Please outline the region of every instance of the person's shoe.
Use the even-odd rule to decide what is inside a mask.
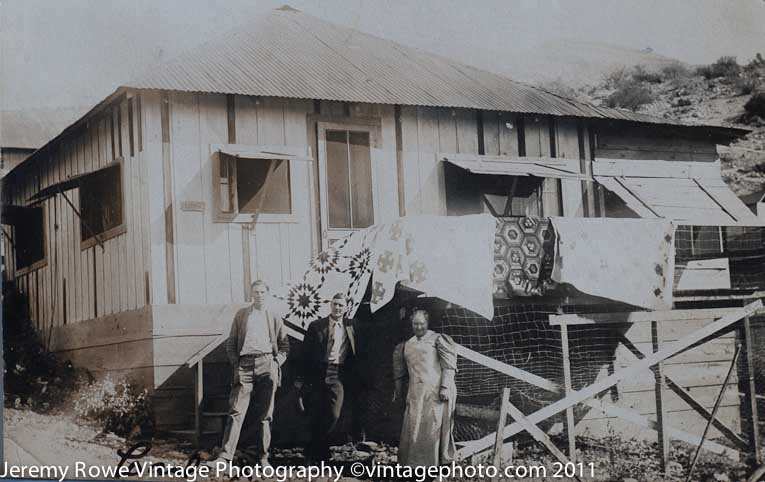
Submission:
[[[267,467],[271,467],[271,465],[267,457],[264,457],[259,460],[258,465],[262,468],[260,469]]]
[[[231,464],[231,461],[222,457],[217,457],[217,458],[206,461],[205,465],[206,465],[212,469],[216,470],[220,467],[224,465],[228,468]]]

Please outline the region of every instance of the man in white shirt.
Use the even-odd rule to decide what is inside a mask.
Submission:
[[[346,387],[352,374],[352,364],[358,348],[353,319],[347,319],[348,302],[345,294],[337,293],[331,301],[331,315],[313,322],[308,327],[301,349],[302,357],[300,377],[296,383],[307,399],[307,408],[310,421],[310,440],[306,450],[306,459],[310,463],[329,459],[329,443],[335,432],[343,408]]]
[[[222,453],[209,464],[230,463],[235,453],[242,427],[251,399],[255,402],[256,420],[260,423],[259,465],[264,466],[269,465],[268,456],[271,439],[271,430],[275,393],[280,381],[280,367],[286,361],[289,351],[289,343],[281,318],[268,311],[265,306],[269,288],[263,280],[257,280],[251,285],[252,304],[238,311],[232,325],[230,335],[226,343],[226,350],[233,368],[233,383],[230,399],[230,408],[224,436]]]

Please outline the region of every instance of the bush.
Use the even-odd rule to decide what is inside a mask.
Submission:
[[[736,57],[730,56],[723,56],[713,63],[707,66],[702,66],[697,69],[697,74],[702,76],[707,79],[722,78],[729,78],[736,77],[740,71],[740,67],[737,62]]]
[[[624,108],[635,111],[642,106],[652,103],[655,99],[650,90],[634,79],[630,79],[622,82],[618,85],[616,90],[605,100],[608,107],[615,107]]]
[[[689,69],[683,64],[679,62],[673,62],[665,66],[661,70],[662,76],[666,79],[675,81],[683,79],[689,77],[691,73]]]
[[[611,71],[604,76],[604,81],[606,88],[612,88],[617,86],[623,82],[627,79],[627,72],[625,67],[621,66]]]
[[[635,80],[640,82],[655,83],[661,83],[663,79],[661,75],[657,72],[652,72],[647,70],[644,66],[640,65],[636,65],[632,70],[631,77]]]
[[[757,116],[765,118],[765,91],[761,91],[754,94],[744,106],[744,109],[747,115],[752,116]]]
[[[103,430],[113,432],[118,435],[125,436],[147,431],[152,427],[153,419],[150,400],[147,390],[138,388],[124,380],[114,381],[111,377],[107,377],[84,388],[75,396],[74,405],[75,412],[78,416],[103,424]]]
[[[740,95],[746,95],[750,94],[755,91],[757,86],[757,82],[753,79],[749,78],[738,78],[735,83],[735,88],[736,92]]]

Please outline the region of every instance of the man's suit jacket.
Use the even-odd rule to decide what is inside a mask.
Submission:
[[[304,384],[313,385],[322,381],[324,376],[324,364],[327,358],[330,318],[326,317],[315,321],[309,325],[303,342],[302,351],[301,373]],[[358,341],[356,337],[355,320],[344,318],[343,322],[349,342],[349,350],[344,361],[344,371],[353,364],[354,359],[358,352]]]
[[[236,314],[230,330],[230,335],[226,342],[225,346],[231,365],[238,366],[239,357],[246,335],[248,317],[254,306],[250,305],[239,310]],[[266,310],[265,313],[273,355],[281,367],[288,357],[290,347],[286,332],[283,322],[280,317]]]

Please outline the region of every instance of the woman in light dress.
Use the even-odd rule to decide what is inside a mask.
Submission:
[[[402,397],[405,385],[408,380],[408,391],[406,397],[406,406],[401,433],[398,457],[398,464],[412,466],[435,466],[452,463],[456,450],[453,435],[453,418],[456,401],[456,388],[454,378],[456,367],[456,345],[450,337],[428,330],[429,314],[424,310],[415,310],[411,317],[414,336],[396,348],[393,357],[394,378],[395,382],[394,401]]]

